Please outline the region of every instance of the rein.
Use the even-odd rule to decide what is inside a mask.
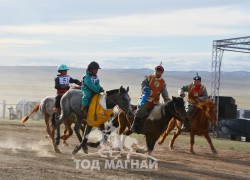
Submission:
[[[176,108],[176,106],[174,102],[173,102],[175,113],[174,117],[178,119],[181,119],[182,121],[183,116]]]
[[[107,94],[106,92],[106,99],[112,103],[113,103],[114,106],[113,109],[116,105],[119,111],[122,110],[124,109],[122,108],[126,109],[125,108],[117,103],[116,103],[111,99],[113,98],[110,98]],[[117,95],[118,94],[113,94],[113,96]],[[112,95],[111,94],[111,96],[112,96]]]

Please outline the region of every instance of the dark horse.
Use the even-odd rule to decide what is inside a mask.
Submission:
[[[183,119],[186,118],[186,113],[183,98],[179,97],[172,97],[172,100],[167,103],[162,105],[156,106],[154,108],[150,113],[150,115],[145,117],[146,118],[142,118],[142,122],[140,122],[140,124],[144,124],[143,133],[146,137],[147,150],[143,149],[140,149],[136,152],[142,152],[140,153],[148,152],[148,155],[150,155],[154,148],[156,142],[160,136],[164,131],[168,125],[169,121],[173,118]]]
[[[83,114],[81,102],[82,94],[81,90],[71,90],[66,93],[63,96],[61,100],[61,108],[62,112],[59,119],[57,123],[57,131],[56,144],[58,145],[60,141],[60,125],[63,121],[65,119],[72,113],[74,113],[75,114],[77,118],[74,129],[77,136],[81,144],[76,146],[72,153],[75,154],[82,148],[85,153],[88,153],[87,143],[89,134],[92,129],[92,127],[88,125],[86,125],[85,133],[84,134],[82,138],[79,131],[83,120],[85,120],[86,122],[87,114]],[[128,94],[129,88],[125,89],[121,86],[120,89],[111,90],[106,92],[107,96],[106,97],[106,103],[107,109],[111,109],[115,107],[116,105],[121,109],[128,115],[131,111],[131,107],[130,102],[131,100]]]
[[[209,134],[209,127],[211,123],[217,123],[217,113],[216,109],[215,104],[212,100],[208,99],[203,102],[199,102],[197,105],[197,110],[192,119],[191,119],[189,123],[190,129],[190,151],[193,155],[194,153],[193,147],[194,143],[194,135],[204,136],[207,140],[210,146],[213,153],[217,153],[214,147],[210,137]],[[181,122],[174,118],[170,121],[170,122],[165,132],[164,132],[159,140],[158,144],[162,144],[169,133],[173,130],[176,125],[177,129],[177,130],[173,135],[169,143],[169,147],[173,150],[173,145],[175,140],[181,132]]]
[[[150,155],[154,148],[154,146],[156,142],[160,136],[168,126],[169,121],[173,118],[184,119],[186,118],[186,113],[183,98],[180,98],[172,97],[172,100],[166,104],[157,106],[153,107],[155,108],[150,112],[149,116],[144,116],[146,117],[142,118],[140,124],[144,126],[143,130],[143,134],[147,137],[146,138],[147,149],[143,148],[144,149],[137,149],[137,152],[143,153],[148,152],[148,155]],[[130,130],[131,124],[134,118],[134,114],[126,114],[122,111],[120,111],[116,117],[112,120],[112,126],[117,127],[117,131],[118,135],[128,135],[132,134],[132,131]],[[93,143],[89,143],[93,147],[97,147],[100,143],[100,141]],[[126,136],[121,137],[121,143],[123,146]],[[131,105],[131,109],[134,111],[136,110],[136,106]],[[109,136],[111,132],[110,132],[105,135]]]

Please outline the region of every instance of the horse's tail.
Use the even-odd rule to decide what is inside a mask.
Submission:
[[[33,109],[31,113],[23,117],[20,123],[21,124],[25,123],[33,113],[38,111],[40,104],[41,103],[36,103],[38,104],[35,104]]]

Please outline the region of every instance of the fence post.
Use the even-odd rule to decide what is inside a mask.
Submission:
[[[6,100],[3,100],[3,115],[2,113],[3,117],[4,118],[5,118],[5,114],[6,104]]]

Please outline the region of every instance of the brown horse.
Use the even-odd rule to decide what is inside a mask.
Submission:
[[[217,123],[217,115],[216,106],[215,104],[212,100],[208,99],[206,100],[198,103],[197,106],[197,110],[193,117],[190,121],[189,123],[190,131],[190,151],[193,155],[194,153],[193,147],[194,143],[194,136],[196,135],[200,136],[204,136],[207,140],[210,146],[213,153],[217,153],[217,152],[214,147],[213,144],[209,135],[209,128],[210,124],[214,124]],[[163,134],[161,136],[158,142],[158,144],[162,144],[167,136],[174,128],[175,127],[177,127],[177,130],[173,135],[169,143],[169,147],[173,150],[173,145],[175,140],[181,132],[181,122],[175,118],[173,118],[169,123],[167,128]]]
[[[55,152],[60,152],[60,150],[54,145],[55,139],[55,122],[50,122],[51,114],[52,116],[55,101],[55,97],[53,97],[47,96],[49,97],[45,97],[41,102],[42,103],[37,103],[34,107],[31,113],[22,118],[21,123],[22,124],[28,120],[31,115],[39,110],[40,110],[43,115],[44,115],[44,119],[47,133],[51,139],[52,142],[54,147]],[[73,133],[73,131],[71,127],[72,124],[75,123],[76,118],[74,114],[70,115],[63,123],[65,125],[64,134],[60,137],[63,141],[64,146],[65,145],[68,145],[66,141]],[[81,131],[84,132],[85,125],[83,124],[81,128]]]

